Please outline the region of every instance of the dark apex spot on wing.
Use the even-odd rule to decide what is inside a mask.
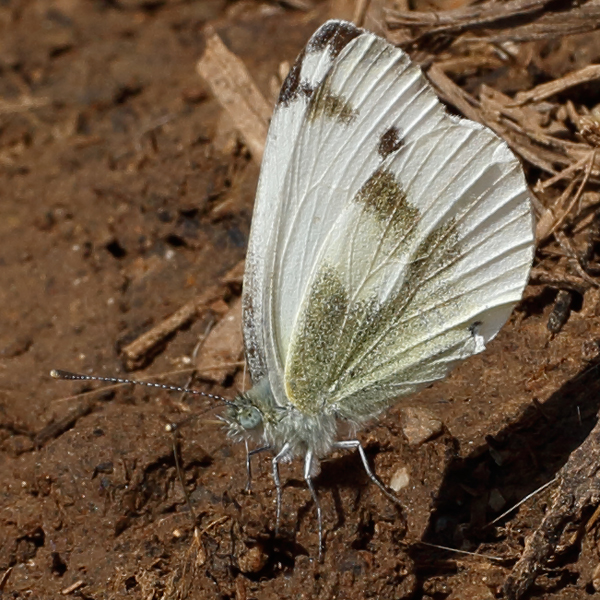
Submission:
[[[305,50],[298,57],[295,63],[291,68],[282,85],[278,99],[278,103],[287,105],[297,96],[300,83],[300,73],[303,59],[305,55]]]
[[[314,90],[306,81],[302,82],[300,77],[301,73],[302,65],[305,55],[305,50],[299,56],[289,72],[283,83],[278,99],[278,104],[288,105],[299,96],[303,95],[309,99],[312,95]]]
[[[385,158],[399,149],[403,146],[404,142],[402,133],[398,127],[392,126],[385,131],[380,138],[377,150],[379,155]]]
[[[338,56],[345,46],[352,40],[365,32],[365,30],[358,28],[350,23],[342,21],[330,21],[321,27],[311,39],[306,47],[306,53],[321,52],[328,46],[330,55],[333,59]]]
[[[327,47],[332,61],[336,58],[345,46],[353,39],[366,32],[362,29],[357,28],[353,24],[341,21],[330,21],[318,30],[298,57],[285,80],[282,86],[278,100],[279,104],[288,105],[301,95],[310,98],[315,90],[306,82],[301,80],[302,65],[307,54],[321,52]]]

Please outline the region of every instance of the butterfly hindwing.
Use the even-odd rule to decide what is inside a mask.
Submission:
[[[400,150],[371,176],[340,215],[320,251],[315,272],[304,295],[292,335],[285,371],[287,396],[303,412],[330,410],[343,417],[358,420],[372,416],[387,406],[391,399],[410,393],[446,375],[455,363],[483,349],[509,316],[515,302],[521,297],[532,259],[532,225],[527,188],[514,157],[493,133],[469,122],[447,123]]]

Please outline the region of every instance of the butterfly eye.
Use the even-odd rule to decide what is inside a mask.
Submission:
[[[237,415],[237,421],[244,429],[249,430],[254,429],[259,426],[262,422],[262,416],[260,412],[257,408],[250,406],[251,407],[246,407],[240,410]]]

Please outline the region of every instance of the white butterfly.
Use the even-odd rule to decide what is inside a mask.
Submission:
[[[328,21],[312,36],[285,80],[269,130],[253,216],[243,291],[245,347],[253,388],[236,399],[225,415],[233,436],[252,437],[274,452],[273,474],[277,489],[277,521],[282,507],[278,463],[300,455],[305,459],[304,475],[318,510],[320,543],[322,539],[321,513],[312,480],[318,469],[318,460],[335,448],[358,448],[369,477],[391,496],[372,473],[359,440],[338,440],[338,427],[344,421],[356,426],[378,415],[400,398],[444,377],[460,361],[483,350],[503,325],[526,286],[534,252],[533,222],[529,193],[519,162],[500,138],[480,124],[449,116],[421,72],[404,52],[377,36],[342,21]]]

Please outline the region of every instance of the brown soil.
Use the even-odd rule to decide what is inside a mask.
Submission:
[[[183,474],[201,534],[194,540],[190,516],[177,475],[172,440],[164,425],[187,418],[179,400],[166,392],[121,388],[75,397],[93,386],[54,382],[48,375],[51,368],[119,375],[124,373],[118,349],[217,282],[244,258],[258,169],[230,129],[225,115],[194,68],[203,50],[203,26],[212,22],[230,49],[242,58],[266,98],[273,98],[273,79],[282,60],[292,61],[313,30],[330,15],[326,3],[310,14],[272,5],[206,0],[192,2],[18,0],[0,2],[0,239],[0,597],[55,598],[63,591],[86,598],[278,598],[461,598],[482,599],[495,597],[530,532],[539,524],[553,493],[548,489],[494,526],[485,527],[491,519],[552,478],[593,427],[600,399],[597,372],[587,366],[597,356],[600,325],[596,317],[596,296],[587,293],[560,334],[551,339],[546,327],[555,292],[532,286],[507,325],[485,353],[466,362],[447,379],[411,399],[409,405],[426,406],[444,423],[444,431],[431,441],[412,447],[403,436],[400,407],[360,434],[377,473],[385,483],[403,466],[409,471],[410,485],[398,493],[403,505],[395,509],[368,480],[356,455],[335,456],[324,462],[318,482],[327,540],[324,563],[318,564],[316,515],[298,463],[282,467],[285,480],[283,528],[274,537],[274,493],[267,455],[256,457],[253,492],[246,494],[245,452],[205,415],[178,430]],[[553,568],[538,579],[531,597],[570,599],[594,594],[594,572],[600,560],[595,529],[554,558]],[[138,377],[184,369],[197,341],[220,310],[177,333]],[[200,382],[199,388],[231,398],[241,380],[240,369],[221,386]],[[437,550],[422,541],[501,558],[495,560]],[[187,404],[197,414],[208,405],[191,399]],[[186,375],[172,375],[168,383],[185,384]]]

